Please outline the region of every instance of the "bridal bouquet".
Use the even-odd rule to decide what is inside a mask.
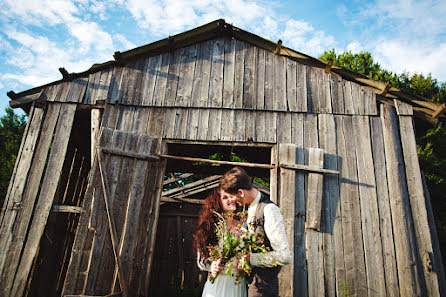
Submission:
[[[235,270],[235,274],[238,284],[240,281],[240,276],[237,267],[233,267],[234,263],[229,261],[232,259],[236,259],[251,252],[262,253],[269,251],[269,248],[265,247],[263,238],[248,229],[244,228],[240,225],[234,228],[229,229],[224,216],[214,211],[215,214],[219,217],[219,221],[217,222],[215,231],[218,239],[218,244],[215,246],[209,246],[209,256],[208,260],[212,262],[212,261],[220,259],[222,265],[226,271],[227,276],[234,275],[233,270]],[[245,261],[244,261],[241,268],[245,273],[249,275],[252,269],[251,265]],[[241,217],[243,222],[246,221],[246,217],[243,212],[238,214]],[[210,275],[210,280],[212,284],[217,276],[218,275]],[[225,214],[226,217],[232,214]]]

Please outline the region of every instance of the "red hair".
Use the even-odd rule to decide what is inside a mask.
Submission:
[[[214,225],[217,220],[217,216],[212,212],[215,211],[221,213],[223,212],[223,210],[220,199],[220,193],[219,189],[214,189],[208,196],[205,201],[200,214],[199,221],[196,231],[194,235],[194,245],[196,249],[203,257],[207,258],[209,255],[207,248],[208,245],[213,245],[217,244],[217,239],[216,235],[214,231]]]

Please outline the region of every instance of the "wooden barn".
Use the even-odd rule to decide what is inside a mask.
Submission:
[[[209,190],[217,186],[219,175],[234,165],[242,165],[259,180],[258,187],[281,207],[293,257],[291,264],[283,267],[280,276],[280,296],[446,296],[445,276],[429,197],[418,162],[414,122],[419,130],[443,117],[438,106],[407,94],[391,86],[318,60],[230,25],[221,19],[200,27],[126,52],[115,52],[114,61],[94,65],[83,73],[71,73],[60,67],[63,79],[19,93],[9,92],[11,106],[25,109],[29,117],[0,219],[0,296],[175,296],[188,288],[199,295],[206,275],[198,271],[192,246],[192,236],[202,202]]]

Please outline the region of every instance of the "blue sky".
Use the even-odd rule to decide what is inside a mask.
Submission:
[[[281,39],[284,45],[317,58],[323,51],[335,48],[338,53],[349,50],[353,52],[370,51],[377,62],[390,71],[429,74],[442,82],[446,81],[446,1],[377,0],[373,1],[330,1],[326,0],[298,1],[205,0],[198,1],[175,0],[1,0],[0,20],[0,116],[10,100],[5,94],[11,90],[18,92],[62,78],[57,68],[64,67],[70,72],[86,71],[93,64],[112,60],[114,51],[125,51],[207,23],[220,18],[236,26],[274,41]]]

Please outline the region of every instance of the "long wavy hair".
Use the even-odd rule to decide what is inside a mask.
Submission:
[[[204,204],[200,213],[199,222],[194,235],[194,246],[197,251],[199,251],[201,255],[207,258],[209,255],[207,248],[208,245],[213,245],[217,244],[217,239],[216,235],[214,231],[214,224],[217,220],[217,216],[212,212],[215,211],[220,213],[224,212],[221,204],[219,187],[211,192],[205,200]]]

